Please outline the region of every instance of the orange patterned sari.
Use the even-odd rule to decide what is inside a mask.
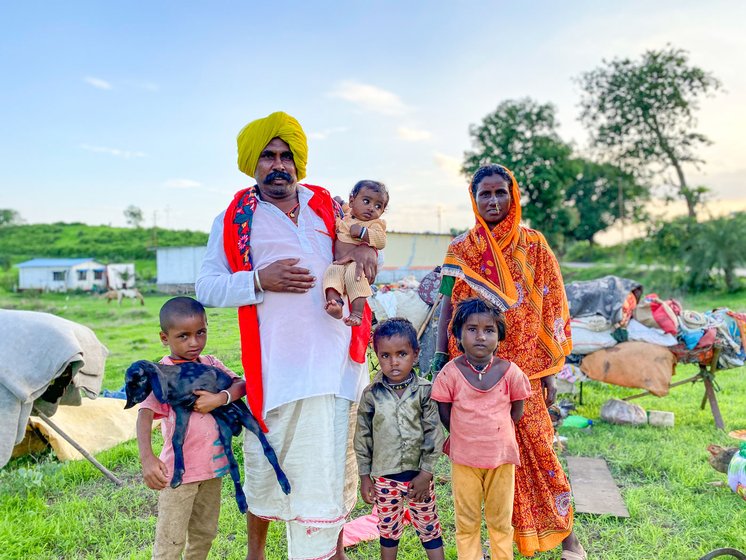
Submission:
[[[553,429],[544,401],[540,378],[557,372],[563,367],[565,356],[571,352],[570,320],[564,287],[558,263],[542,234],[520,225],[520,195],[517,183],[513,177],[511,192],[511,208],[507,217],[488,234],[486,225],[478,213],[475,200],[469,191],[477,223],[471,230],[454,239],[449,247],[443,267],[445,293],[448,289],[448,276],[453,277],[451,300],[454,305],[469,297],[479,296],[506,310],[506,338],[500,344],[497,354],[500,358],[514,362],[530,377],[533,395],[526,401],[524,416],[515,428],[522,464],[516,470],[513,522],[515,541],[521,554],[527,556],[557,547],[572,530],[573,516],[569,482],[552,447]],[[449,352],[451,359],[459,354],[456,340],[449,334]]]

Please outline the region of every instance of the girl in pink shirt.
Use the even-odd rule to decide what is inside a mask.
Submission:
[[[480,560],[482,556],[480,533],[482,516],[482,505],[490,539],[491,556],[493,560],[513,558],[512,535],[512,516],[515,468],[520,462],[514,427],[523,414],[524,400],[531,395],[530,381],[514,363],[495,357],[499,342],[506,334],[503,314],[490,304],[475,297],[462,301],[455,309],[451,329],[463,353],[445,366],[434,380],[431,398],[438,402],[440,418],[450,435],[446,451],[452,462],[452,486],[456,524],[456,542],[459,560]]]

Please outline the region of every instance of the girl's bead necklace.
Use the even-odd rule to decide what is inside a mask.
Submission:
[[[480,367],[474,366],[464,355],[464,359],[469,368],[478,376],[480,382],[484,373],[492,366],[494,359],[494,354],[490,359],[488,363]]]

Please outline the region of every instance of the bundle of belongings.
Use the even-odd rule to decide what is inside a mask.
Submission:
[[[417,331],[426,319],[430,305],[424,301],[419,292],[420,283],[411,275],[395,283],[387,284],[376,287],[373,295],[367,300],[378,323],[393,317],[404,317],[411,321]]]
[[[55,413],[59,405],[81,405],[81,391],[91,398],[96,398],[100,390],[103,378],[105,362],[108,351],[89,328],[74,322],[46,313],[0,309],[0,348],[2,355],[0,362],[0,468],[10,460],[14,446],[23,440],[33,407],[50,417]]]
[[[412,276],[408,276],[398,282],[373,286],[374,294],[367,299],[377,322],[381,322],[388,318],[395,317],[404,317],[411,321],[420,338],[420,352],[418,364],[421,372],[428,372],[430,361],[435,351],[440,299],[439,293],[440,281],[440,267],[436,267],[419,281]]]
[[[711,362],[715,347],[720,349],[718,367],[722,369],[742,366],[745,362],[746,314],[734,312],[724,308],[704,313],[684,309],[675,299],[664,300],[655,294],[642,295],[642,285],[631,280],[610,275],[596,280],[570,283],[566,287],[571,319],[573,350],[558,378],[573,382],[589,378],[621,386],[645,389],[658,396],[667,395],[676,362],[707,364]]]

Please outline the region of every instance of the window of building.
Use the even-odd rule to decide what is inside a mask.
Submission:
[[[53,271],[53,281],[65,281],[66,273],[65,271]]]
[[[95,270],[94,273],[94,279],[97,280],[101,280],[103,279],[104,271],[102,270]]]
[[[87,278],[87,270],[78,270],[77,273],[77,279],[80,281],[85,281]]]

